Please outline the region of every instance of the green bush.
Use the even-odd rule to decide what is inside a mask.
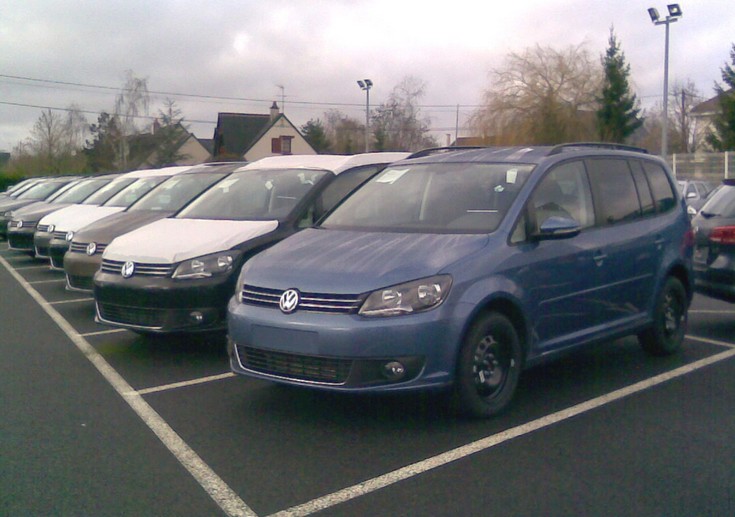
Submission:
[[[0,192],[4,191],[10,186],[24,179],[23,177],[19,176],[11,176],[4,174],[0,174]]]

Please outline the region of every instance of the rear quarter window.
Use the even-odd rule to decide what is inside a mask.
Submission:
[[[644,162],[643,166],[647,176],[658,212],[665,212],[673,209],[676,205],[676,197],[674,189],[664,168],[658,164],[650,162]]]

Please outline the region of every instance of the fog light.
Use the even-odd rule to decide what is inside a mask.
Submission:
[[[405,376],[406,370],[403,364],[399,362],[395,361],[391,361],[383,365],[382,372],[386,379],[391,381],[395,381],[399,380]]]
[[[192,311],[189,316],[192,322],[197,324],[201,324],[204,320],[204,316],[201,312],[197,311]]]

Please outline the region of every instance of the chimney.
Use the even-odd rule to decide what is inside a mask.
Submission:
[[[272,101],[274,102],[270,108],[270,117],[271,121],[275,120],[279,115],[280,111],[276,101]]]

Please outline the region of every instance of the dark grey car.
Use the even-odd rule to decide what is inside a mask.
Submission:
[[[709,296],[735,303],[735,179],[726,179],[720,187],[713,193],[692,222],[694,228],[695,240],[694,266],[696,291]]]

